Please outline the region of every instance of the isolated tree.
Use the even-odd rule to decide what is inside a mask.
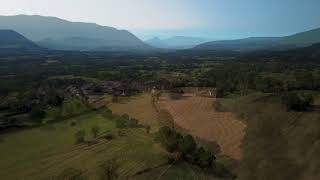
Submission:
[[[85,137],[86,133],[85,130],[80,130],[76,132],[75,135],[76,143],[81,143],[85,142]]]
[[[98,126],[94,126],[91,128],[91,132],[94,138],[96,138],[98,135],[100,131],[100,127]]]

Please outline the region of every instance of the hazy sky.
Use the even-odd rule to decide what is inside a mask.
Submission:
[[[50,16],[54,16],[73,21],[95,22],[102,25],[115,27],[121,29],[128,29],[143,38],[148,38],[152,36],[160,36],[164,37],[174,35],[183,35],[209,37],[213,39],[227,39],[251,36],[275,36],[286,35],[318,27],[320,27],[320,0],[1,0],[0,9],[0,15],[33,14]]]

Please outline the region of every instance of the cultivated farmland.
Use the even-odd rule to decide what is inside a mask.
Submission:
[[[215,100],[214,98],[198,96],[191,93],[182,95],[184,96],[179,99],[171,99],[168,97],[161,97],[158,103],[159,107],[168,110],[172,115],[174,119],[176,125],[192,134],[192,135],[200,138],[210,142],[214,142],[218,143],[221,147],[222,153],[231,157],[235,159],[241,159],[241,150],[240,145],[245,133],[245,124],[237,119],[232,113],[228,112],[219,112],[214,109],[213,104]]]
[[[113,111],[113,113],[120,115],[127,114],[131,117],[137,119],[142,124],[151,126],[152,129],[156,129],[159,125],[158,118],[158,113],[154,108],[152,105],[152,99],[151,95],[147,94],[143,94],[138,96],[134,96],[124,100],[122,100],[118,103],[113,103],[107,106]]]

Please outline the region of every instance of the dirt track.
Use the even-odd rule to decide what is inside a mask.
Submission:
[[[159,107],[168,110],[172,115],[176,124],[180,127],[186,130],[193,135],[211,142],[217,142],[221,147],[222,153],[227,155],[237,160],[241,159],[241,151],[240,147],[244,134],[245,124],[237,119],[232,113],[226,112],[217,112],[213,107],[214,98],[196,96],[193,94],[185,94],[182,99],[177,100],[173,100],[166,97],[161,98],[158,103]]]

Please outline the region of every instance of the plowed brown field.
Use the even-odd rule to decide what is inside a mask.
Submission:
[[[167,97],[162,97],[158,102],[159,108],[165,109],[169,111],[173,117],[176,125],[183,129],[187,130],[191,134],[207,141],[211,142],[215,142],[219,144],[221,148],[222,153],[231,157],[238,160],[241,159],[241,150],[240,146],[244,135],[245,124],[237,119],[232,113],[226,112],[218,112],[214,109],[213,104],[215,100],[214,98],[195,96],[197,95],[191,94],[185,94],[181,99],[177,100],[173,100]]]
[[[127,114],[131,117],[137,119],[142,124],[151,126],[152,129],[157,129],[159,125],[159,122],[157,121],[158,117],[158,113],[153,107],[151,101],[152,100],[151,95],[147,94],[143,94],[143,95],[131,97],[124,102],[118,103],[114,103],[108,104],[108,107],[116,114],[120,115]]]

